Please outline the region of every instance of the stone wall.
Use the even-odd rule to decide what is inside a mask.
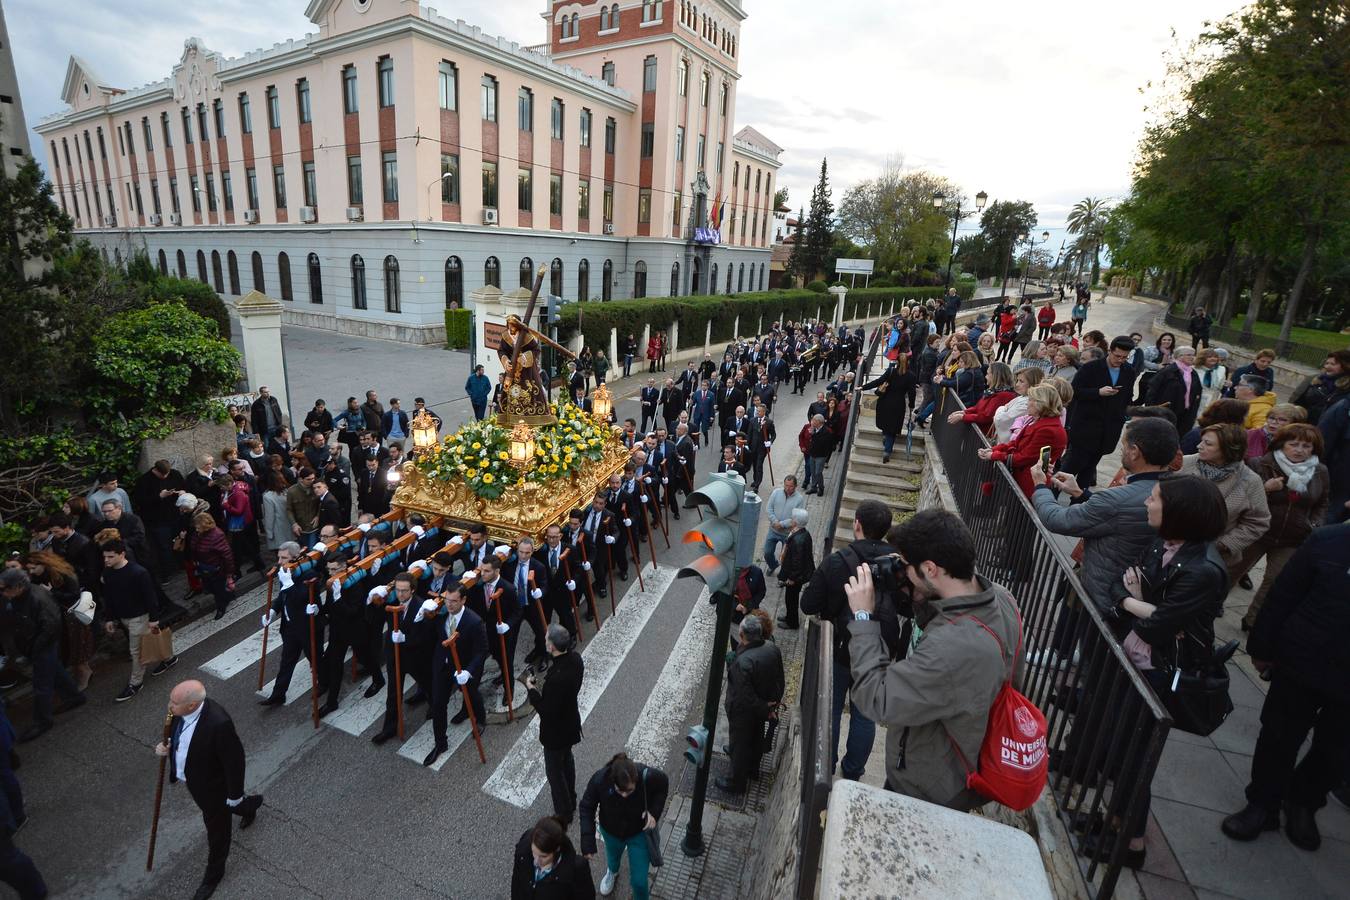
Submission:
[[[776,900],[794,895],[798,868],[798,829],[800,809],[801,725],[799,711],[794,707],[789,735],[779,735],[787,738],[785,751],[779,757],[764,812],[757,822],[751,847],[757,848],[748,867],[743,871],[738,895],[745,900]]]
[[[143,442],[137,472],[147,471],[158,459],[168,459],[179,472],[186,474],[196,467],[196,457],[209,452],[218,462],[222,448],[235,446],[235,429],[232,423],[201,422],[193,426],[176,431],[163,439],[151,439]]]

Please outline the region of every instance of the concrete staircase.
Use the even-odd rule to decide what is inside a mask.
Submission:
[[[875,395],[864,395],[843,492],[839,514],[835,524],[835,543],[851,541],[854,513],[861,500],[879,499],[890,505],[898,517],[915,511],[926,446],[926,433],[919,430],[914,431],[912,457],[906,455],[904,434],[898,435],[890,463],[883,463],[882,436],[875,423]]]

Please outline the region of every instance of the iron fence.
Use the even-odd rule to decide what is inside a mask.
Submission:
[[[1219,325],[1212,325],[1209,331],[1210,343],[1221,346],[1240,347],[1253,352],[1265,348],[1273,349],[1278,357],[1320,369],[1327,357],[1332,351],[1319,346],[1291,341],[1284,341],[1255,334],[1245,337],[1240,329]],[[1165,324],[1179,335],[1186,335],[1189,340],[1189,316],[1168,312],[1163,316]],[[1346,345],[1350,347],[1350,338],[1346,338]]]
[[[1017,600],[1024,621],[1023,691],[1046,715],[1049,729],[1050,785],[1060,816],[1076,840],[1080,868],[1093,898],[1112,896],[1131,836],[1142,831],[1150,797],[1150,785],[1171,724],[1165,709],[1124,653],[1116,634],[1091,602],[1060,539],[1046,530],[1004,464],[980,461],[975,453],[989,444],[976,426],[948,423],[945,416],[962,405],[952,392],[945,392],[945,407],[932,417],[932,441],[945,469],[960,514],[971,530],[982,574],[1009,589]]]

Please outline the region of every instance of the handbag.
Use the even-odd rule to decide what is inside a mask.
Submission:
[[[76,602],[69,607],[68,613],[83,625],[90,625],[93,620],[96,606],[90,591],[82,591]]]
[[[1210,660],[1190,672],[1181,667],[1168,670],[1153,669],[1145,672],[1147,679],[1173,720],[1173,728],[1201,736],[1208,736],[1222,724],[1235,707],[1229,694],[1230,680],[1225,664],[1237,648],[1238,641],[1232,641],[1212,654]]]
[[[141,636],[140,645],[140,659],[142,664],[150,664],[159,662],[173,657],[172,629],[164,626],[155,631],[148,631]]]
[[[652,867],[659,868],[665,865],[660,840],[660,827],[659,823],[653,828],[643,830],[647,842],[649,862]],[[647,792],[647,775],[648,769],[644,767],[642,777],[644,796],[644,810],[648,809]]]

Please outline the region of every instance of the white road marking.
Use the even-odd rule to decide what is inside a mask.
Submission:
[[[372,682],[371,677],[366,677],[355,685],[346,685],[346,690],[340,699],[340,708],[320,721],[325,724],[336,728],[354,736],[359,736],[373,724],[384,717],[387,689],[383,687],[372,697],[367,698],[362,695]],[[347,681],[344,665],[344,682]]]
[[[420,765],[427,754],[433,749],[435,742],[433,725],[432,721],[427,721],[402,744],[397,752],[399,756],[413,761]],[[447,739],[448,749],[429,767],[438,772],[466,740],[471,737],[470,724],[466,721],[459,724],[448,724],[447,729]],[[456,706],[452,700],[451,707]]]
[[[644,571],[645,591],[638,590],[635,580],[614,614],[586,646],[582,654],[586,670],[578,701],[582,722],[586,719],[635,644],[657,605],[674,580],[677,569],[658,565],[654,572],[649,565]],[[526,810],[533,804],[545,782],[542,748],[539,742],[539,719],[534,715],[516,742],[483,787],[484,792]]]
[[[216,620],[210,615],[204,616],[186,626],[180,631],[174,631],[174,642],[175,652],[180,654],[187,651],[197,644],[211,637],[249,615],[255,616],[254,622],[260,622],[263,608],[266,603],[266,584],[245,595],[236,599],[222,619]],[[259,628],[258,636],[261,641],[261,632]],[[272,646],[269,638],[269,652]]]
[[[247,638],[213,658],[200,667],[204,672],[224,680],[228,679],[257,663],[262,653],[263,631],[260,627],[251,632]],[[268,648],[270,653],[275,651],[279,656],[282,644],[278,620],[269,626]],[[181,654],[186,649],[178,646],[175,639],[175,650]]]
[[[311,690],[312,680],[310,662],[302,655],[294,669],[287,696],[284,705],[288,706]],[[261,697],[271,697],[277,680],[274,678],[266,684],[261,691],[255,692]]]
[[[666,764],[669,749],[699,692],[716,623],[716,608],[709,602],[709,594],[706,587],[700,594],[625,744],[628,757],[647,765],[659,767]]]

